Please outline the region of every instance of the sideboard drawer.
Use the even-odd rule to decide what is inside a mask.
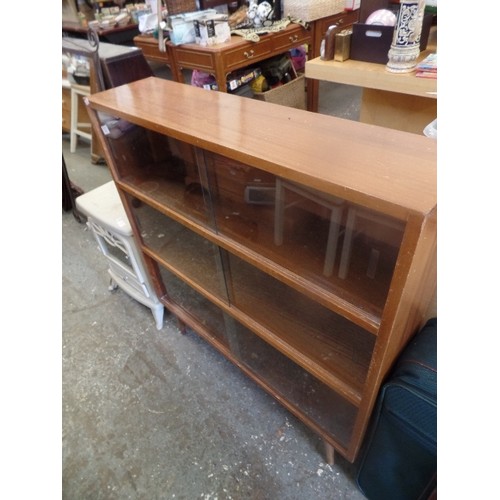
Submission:
[[[296,29],[291,30],[287,30],[282,33],[276,33],[273,39],[273,47],[274,51],[285,51],[289,50],[291,45],[296,46],[305,44],[310,43],[311,39],[311,34],[309,31],[298,25],[297,24]]]
[[[245,65],[250,65],[254,62],[259,61],[271,55],[272,53],[272,42],[271,38],[267,38],[256,43],[252,43],[228,52],[224,55],[226,65],[226,69],[231,70],[232,68],[241,67]]]

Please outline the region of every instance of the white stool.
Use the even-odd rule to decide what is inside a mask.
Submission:
[[[92,140],[92,136],[90,132],[87,132],[81,129],[86,129],[91,130],[91,124],[89,123],[78,121],[78,114],[79,104],[78,102],[79,96],[84,97],[90,95],[90,86],[71,84],[71,112],[70,135],[70,152],[74,153],[76,150],[78,136],[85,138],[90,141]]]
[[[87,225],[92,230],[101,251],[108,260],[109,269],[108,270],[111,280],[109,289],[114,290],[118,286],[129,295],[139,302],[151,309],[158,330],[162,329],[163,325],[164,306],[157,297],[149,280],[142,257],[137,247],[129,221],[113,180],[101,186],[76,198],[76,207],[88,218]]]

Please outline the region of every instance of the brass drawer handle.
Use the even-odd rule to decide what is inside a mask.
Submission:
[[[253,49],[252,48],[249,52],[247,51],[244,52],[244,56],[248,59],[253,57],[254,55],[255,54]]]
[[[292,35],[294,36],[289,36],[289,39],[291,43],[294,43],[298,41],[299,39],[298,35]]]

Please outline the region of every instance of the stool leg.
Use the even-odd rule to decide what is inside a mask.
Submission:
[[[346,227],[343,244],[339,269],[339,277],[342,279],[346,279],[350,263],[353,234],[356,218],[356,209],[352,208],[349,209],[346,223]]]
[[[113,278],[110,278],[110,280],[108,288],[109,291],[116,291],[118,287],[118,285]]]
[[[323,273],[326,277],[330,277],[332,275],[336,254],[338,243],[338,239],[340,227],[340,223],[342,214],[342,209],[338,207],[333,207],[331,211],[329,230],[327,245]]]
[[[284,190],[281,179],[276,178],[275,205],[275,216],[274,237],[274,241],[277,246],[282,245],[283,241],[284,210],[285,200],[285,195]]]
[[[76,92],[71,88],[71,108],[70,131],[70,152],[73,153],[76,151],[77,139],[77,135],[76,133],[78,125],[78,96]]]
[[[163,328],[163,324],[164,308],[163,304],[159,304],[156,306],[151,308],[151,310],[155,320],[157,329],[160,330]]]

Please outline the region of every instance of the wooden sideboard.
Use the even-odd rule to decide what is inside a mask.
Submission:
[[[186,326],[205,339],[324,440],[328,461],[332,463],[334,450],[353,462],[359,451],[381,385],[401,350],[423,325],[436,283],[436,240],[437,206],[436,172],[437,144],[430,138],[240,97],[222,92],[211,92],[154,76],[89,96],[89,115],[141,249],[157,295],[187,333]]]
[[[143,50],[144,55],[151,61],[161,62],[171,67],[174,81],[185,82],[182,69],[198,69],[214,75],[216,79],[219,90],[226,92],[226,83],[227,75],[232,71],[244,68],[302,45],[308,45],[308,59],[319,57],[321,41],[330,25],[335,24],[347,27],[358,20],[358,11],[345,12],[311,22],[306,30],[301,25],[292,23],[284,31],[260,36],[260,41],[256,42],[247,41],[234,34],[229,42],[210,47],[204,47],[197,44],[174,45],[167,42],[165,52],[160,51],[158,47],[158,40],[152,36],[142,35],[134,37],[134,44]],[[316,80],[311,80],[306,83],[307,97],[307,110],[318,111],[318,95],[319,85]]]
[[[227,77],[230,72],[250,66],[304,44],[310,44],[312,40],[311,33],[300,25],[291,23],[283,31],[261,35],[258,42],[247,41],[240,36],[232,35],[230,41],[212,46],[205,47],[195,43],[178,45],[167,42],[165,52],[160,51],[158,47],[158,41],[152,37],[138,36],[134,38],[135,45],[143,50],[144,55],[151,60],[164,63],[170,66],[174,81],[185,83],[183,69],[200,70],[214,75],[219,91],[227,92]]]

